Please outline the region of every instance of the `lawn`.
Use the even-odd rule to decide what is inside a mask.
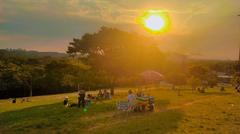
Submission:
[[[181,91],[181,96],[177,96],[177,92],[167,87],[157,87],[145,91],[145,94],[149,94],[155,96],[156,107],[155,112],[133,113],[128,114],[123,112],[117,111],[115,105],[117,101],[126,99],[128,89],[117,89],[116,94],[112,100],[95,103],[88,107],[87,112],[75,107],[71,108],[65,108],[62,103],[64,97],[69,96],[72,102],[77,102],[77,97],[76,93],[53,95],[32,97],[31,102],[20,103],[19,101],[15,104],[11,104],[9,100],[0,100],[0,133],[62,133],[113,134],[163,134],[168,133],[172,134],[179,133],[187,133],[191,134],[195,133],[204,134],[208,133],[219,134],[236,134],[240,133],[240,97],[232,88],[228,88],[225,92],[220,92],[219,88],[209,89],[206,93],[202,94],[188,90]]]

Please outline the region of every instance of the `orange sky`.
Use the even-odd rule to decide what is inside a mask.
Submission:
[[[183,53],[193,57],[213,59],[237,59],[238,44],[240,44],[240,17],[236,17],[240,12],[240,0],[150,0],[40,0],[36,1],[30,0],[0,0],[0,48],[17,48],[32,49],[42,51],[58,51],[62,52],[66,51],[68,43],[74,37],[79,37],[87,32],[96,32],[102,25],[116,27],[127,30],[154,37],[158,42],[159,47],[164,51],[177,52]],[[136,22],[136,18],[148,10],[163,10],[169,13],[172,22],[172,26],[169,32],[161,35],[153,35],[148,33],[140,26]]]

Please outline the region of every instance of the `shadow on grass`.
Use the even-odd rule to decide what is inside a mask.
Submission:
[[[155,103],[156,108],[158,108],[162,109],[167,107],[170,103],[170,101],[168,100],[156,100]]]
[[[163,134],[175,131],[178,127],[178,126],[184,115],[182,111],[178,110],[164,110],[166,111],[146,112],[130,112],[129,114],[125,113],[117,114],[114,118],[110,118],[101,123],[98,123],[92,126],[86,133],[93,134]],[[156,100],[155,103],[157,107],[158,108],[163,109],[161,108],[165,108],[171,103],[167,100]]]
[[[12,133],[26,132],[30,130],[37,131],[43,129],[44,129],[52,131],[56,130],[63,129],[65,125],[71,123],[71,121],[76,120],[76,119],[81,120],[81,117],[86,116],[93,116],[97,114],[95,113],[102,113],[113,110],[112,104],[106,103],[107,104],[95,105],[95,104],[87,108],[87,111],[84,112],[82,108],[73,107],[69,108],[65,108],[62,103],[55,103],[57,104],[44,105],[40,106],[36,106],[19,110],[15,111],[5,112],[0,114],[0,133],[3,132],[14,132]],[[85,126],[84,122],[79,124],[78,123],[79,127],[84,126]]]
[[[133,112],[127,117],[121,117],[121,119],[115,119],[116,121],[111,120],[107,121],[102,127],[100,127],[87,132],[93,134],[163,134],[176,131],[177,128],[184,115],[181,111],[177,110],[169,110],[164,112],[146,113],[140,115],[138,112],[136,116]]]
[[[136,113],[132,113],[131,112],[129,116],[125,116],[126,114],[117,115],[108,115],[110,111],[114,114],[115,110],[115,106],[114,102],[108,102],[110,103],[94,104],[89,107],[87,112],[84,112],[82,108],[80,109],[76,107],[66,108],[60,103],[32,107],[19,110],[15,111],[5,112],[0,114],[0,133],[25,133],[30,132],[39,133],[43,132],[54,133],[97,133],[101,134],[110,133],[122,134],[135,133],[141,134],[150,133],[165,133],[173,131],[177,129],[179,121],[181,121],[183,114],[181,111],[176,110],[172,110],[161,112],[156,112]],[[162,107],[166,107],[170,102],[166,100],[157,100],[156,104]],[[90,131],[89,130],[92,126],[97,128]],[[103,127],[98,127],[98,124],[104,124]]]
[[[203,93],[198,93],[201,95],[215,95],[222,96],[231,95],[233,93],[223,92],[207,92]]]

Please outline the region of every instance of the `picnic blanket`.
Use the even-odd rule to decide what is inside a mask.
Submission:
[[[129,109],[129,103],[124,101],[120,101],[122,102],[118,102],[117,105],[117,109],[123,111],[128,111]]]
[[[154,104],[154,97],[150,96],[146,96],[142,97],[136,97],[136,100],[135,107],[143,106],[147,106],[153,104]],[[117,103],[117,109],[123,111],[128,111],[130,110],[130,106],[129,102],[125,101],[121,101]]]

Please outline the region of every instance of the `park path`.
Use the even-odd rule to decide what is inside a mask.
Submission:
[[[212,98],[207,97],[203,97],[203,98],[196,100],[190,101],[177,105],[167,107],[163,109],[158,108],[158,109],[155,110],[155,112],[165,112],[171,110],[182,109],[182,108],[190,106],[195,104],[198,103],[204,102],[209,100],[213,98],[211,97]]]

